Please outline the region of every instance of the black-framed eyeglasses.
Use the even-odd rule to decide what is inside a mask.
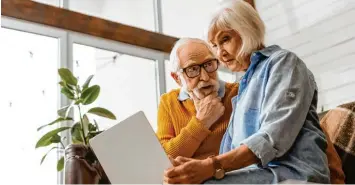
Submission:
[[[198,64],[187,67],[179,70],[180,72],[184,72],[189,78],[194,78],[200,75],[202,66],[206,72],[210,73],[215,72],[218,68],[218,60],[216,59],[210,59],[212,60],[208,60],[208,61],[201,64]]]

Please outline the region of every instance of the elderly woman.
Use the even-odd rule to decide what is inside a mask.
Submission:
[[[166,183],[200,183],[212,178],[205,183],[216,183],[220,184],[227,183],[275,183],[291,179],[320,183],[329,183],[330,181],[326,152],[327,143],[326,138],[320,127],[316,111],[318,94],[316,83],[312,74],[307,68],[303,61],[294,54],[275,45],[265,47],[263,42],[265,33],[264,24],[255,10],[248,4],[242,1],[235,0],[225,2],[216,13],[210,24],[208,32],[208,40],[214,49],[220,62],[233,72],[245,72],[244,76],[241,78],[238,95],[232,99],[233,111],[228,128],[221,142],[220,155],[211,157],[204,160],[197,160],[180,157],[173,161],[175,167],[165,171],[164,176]]]

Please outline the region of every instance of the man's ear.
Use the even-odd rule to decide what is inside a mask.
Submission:
[[[171,76],[179,86],[182,86],[181,81],[177,73],[175,73],[171,72],[171,74],[170,72]]]

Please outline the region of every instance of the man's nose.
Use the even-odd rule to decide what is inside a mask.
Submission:
[[[210,77],[209,76],[207,71],[203,68],[201,68],[200,80],[203,81],[208,81]]]

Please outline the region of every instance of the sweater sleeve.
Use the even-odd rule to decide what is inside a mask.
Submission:
[[[169,107],[167,103],[162,99],[161,99],[158,110],[158,123],[157,136],[164,149],[166,153],[174,158],[178,156],[188,157],[192,157],[195,152],[199,147],[203,140],[210,134],[210,130],[209,130],[202,125],[196,117],[192,117],[191,119],[185,127],[181,129],[180,133],[177,136],[171,117],[172,115],[169,114]]]

